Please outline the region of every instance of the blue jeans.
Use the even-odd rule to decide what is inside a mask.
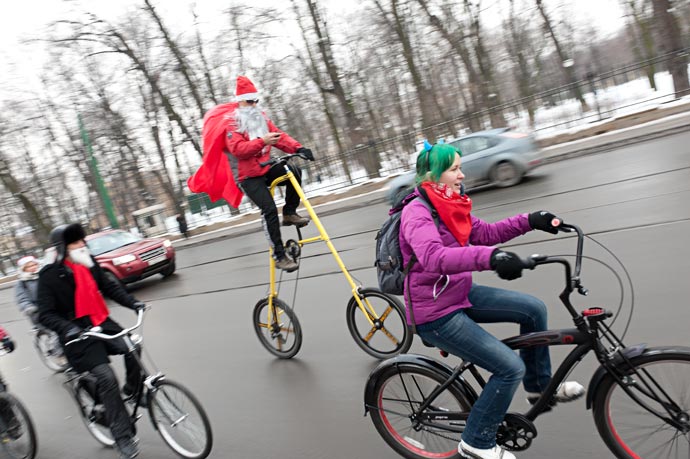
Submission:
[[[520,334],[547,330],[547,312],[545,304],[536,298],[523,293],[473,284],[469,296],[472,307],[456,311],[432,322],[418,325],[416,330],[422,339],[486,370],[492,374],[471,411],[462,438],[470,446],[482,449],[492,448],[496,443],[496,432],[506,413],[521,381],[528,392],[540,392],[545,389],[551,378],[551,367],[548,347],[540,347],[521,351],[520,357],[498,339],[481,328],[478,323],[512,322],[520,324]]]

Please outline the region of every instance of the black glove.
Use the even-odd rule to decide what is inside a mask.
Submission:
[[[517,254],[496,249],[492,254],[490,260],[490,267],[497,273],[500,278],[507,280],[513,280],[521,277],[523,268],[525,267],[523,262]]]
[[[305,156],[308,160],[313,161],[315,160],[314,156],[311,150],[307,148],[303,147],[301,147],[295,151],[297,152],[295,153]]]
[[[76,339],[80,337],[83,331],[82,329],[74,325],[73,325],[65,332],[64,337],[65,342],[68,342]]]
[[[143,310],[146,308],[146,304],[145,303],[140,301],[136,301],[133,305],[133,309],[137,312],[141,311],[139,310]]]
[[[9,336],[5,336],[2,340],[1,343],[2,347],[9,353],[13,352],[14,351],[16,347],[14,342]]]
[[[556,226],[553,225],[553,220],[556,219],[560,221],[560,219],[553,214],[547,211],[543,211],[534,212],[529,214],[528,219],[529,223],[532,228],[544,231],[553,234],[557,234],[558,230]]]

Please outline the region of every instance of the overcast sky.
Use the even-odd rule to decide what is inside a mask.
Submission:
[[[13,75],[13,83],[22,83],[23,79],[31,79],[43,60],[39,46],[21,45],[20,39],[30,37],[40,37],[48,23],[61,19],[70,19],[69,11],[80,4],[89,10],[106,19],[114,20],[126,14],[136,14],[136,6],[142,4],[143,0],[10,0],[3,3],[3,10],[0,16],[0,65],[3,69],[3,79],[7,78],[8,74]],[[591,24],[605,36],[613,33],[624,24],[623,11],[618,0],[543,0],[548,10],[557,13],[562,8],[567,8],[575,16],[570,18],[578,24]],[[184,26],[191,23],[190,6],[193,0],[153,0],[156,7],[173,30],[181,30],[174,25]],[[237,0],[199,0],[196,4],[196,10],[201,20],[201,29],[213,30],[222,16],[220,13],[232,3],[243,3]],[[499,24],[506,4],[505,0],[483,0],[482,5],[484,10],[483,19],[487,27]],[[344,11],[356,11],[364,2],[349,0],[320,0],[327,7],[327,14],[334,18],[342,17]],[[251,4],[284,8],[288,3],[284,0],[251,0]]]

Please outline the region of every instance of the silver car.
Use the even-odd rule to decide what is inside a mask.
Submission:
[[[542,156],[532,136],[527,134],[511,131],[507,128],[502,128],[473,133],[449,142],[448,143],[458,148],[462,153],[462,170],[465,175],[464,184],[468,188],[489,184],[499,187],[506,187],[518,184],[522,179],[524,175],[542,163]],[[415,171],[414,170],[393,179],[390,184],[387,196],[389,202],[395,204],[410,192],[414,184]]]

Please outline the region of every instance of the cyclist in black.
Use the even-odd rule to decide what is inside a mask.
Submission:
[[[23,434],[20,423],[16,417],[12,408],[5,399],[0,399],[0,417],[5,425],[8,433],[11,438],[15,439],[19,438]],[[0,327],[0,349],[8,353],[14,352],[15,347],[15,343],[3,327]],[[0,392],[4,392],[7,391],[7,386],[1,374],[0,376]]]
[[[64,346],[68,342],[80,337],[84,330],[93,326],[100,326],[104,333],[115,334],[123,330],[110,316],[101,292],[120,304],[136,311],[146,306],[131,295],[117,283],[109,280],[89,252],[84,240],[87,234],[79,223],[56,227],[50,234],[50,241],[56,252],[56,259],[40,271],[38,293],[39,320],[46,327],[57,332],[64,347],[66,357],[73,368],[79,372],[90,371],[97,379],[97,395],[104,405],[106,417],[122,459],[132,459],[138,455],[138,448],[132,425],[119,390],[117,378],[109,364],[109,355],[125,354],[125,364],[127,371],[127,382],[122,390],[127,395],[133,393],[140,381],[140,371],[136,360],[126,353],[127,349],[123,340],[103,341],[89,339]]]

